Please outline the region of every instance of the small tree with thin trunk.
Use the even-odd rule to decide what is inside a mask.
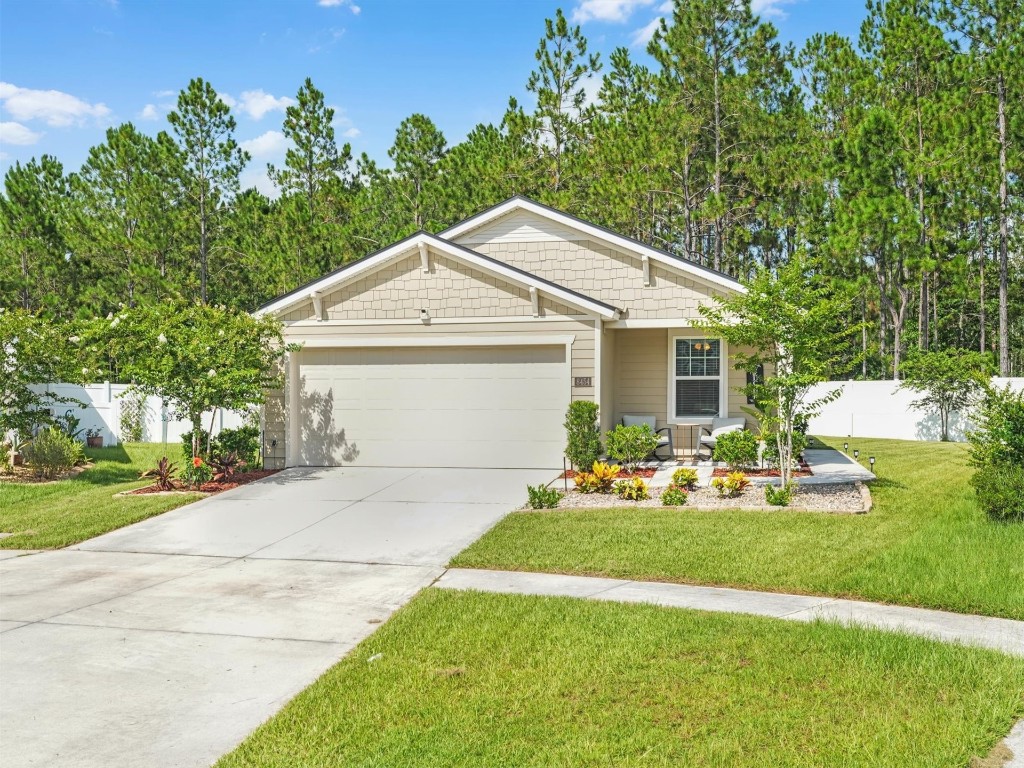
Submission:
[[[915,409],[938,412],[940,420],[940,441],[949,441],[949,417],[951,412],[967,408],[975,403],[988,385],[992,365],[990,355],[984,353],[960,349],[948,349],[916,354],[905,362],[902,369],[903,377],[900,389],[907,389],[923,394],[911,404]]]
[[[280,361],[287,348],[283,342],[280,322],[270,317],[254,317],[246,313],[214,306],[169,301],[125,311],[109,322],[110,350],[124,376],[132,382],[138,392],[163,398],[176,413],[189,419],[193,425],[192,456],[198,456],[202,414],[218,408],[237,410],[263,402],[265,390],[280,385]]]
[[[102,373],[93,366],[91,354],[76,334],[76,325],[63,323],[22,310],[11,310],[0,307],[0,443],[5,441],[9,433],[14,432],[21,439],[27,439],[38,425],[52,422],[50,411],[57,405],[75,403],[73,399],[55,394],[42,385],[52,382],[84,383]]]
[[[797,414],[811,418],[825,404],[837,398],[842,390],[836,389],[814,399],[808,399],[813,386],[829,378],[848,337],[859,332],[859,326],[846,324],[852,299],[813,282],[804,259],[798,257],[775,272],[761,268],[746,286],[746,292],[716,298],[714,304],[699,307],[704,319],[699,323],[713,334],[726,339],[734,351],[732,356],[738,368],[755,375],[760,368],[766,375],[762,382],[756,374],[742,390],[756,403],[756,415],[765,434],[775,434],[783,486],[790,483],[793,454],[792,432]]]

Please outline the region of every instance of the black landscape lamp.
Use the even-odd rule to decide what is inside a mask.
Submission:
[[[855,449],[854,452],[854,456],[855,460],[859,460],[859,450]]]
[[[869,457],[869,462],[871,469],[872,473],[874,471],[875,459],[874,455]]]
[[[849,453],[849,444],[848,442],[844,442],[844,453]]]

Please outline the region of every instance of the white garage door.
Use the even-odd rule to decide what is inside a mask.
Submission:
[[[308,349],[299,353],[301,408],[298,448],[294,464],[309,466],[350,464],[368,466],[538,468],[561,467],[564,444],[563,419],[570,393],[565,345],[553,346],[522,346]]]

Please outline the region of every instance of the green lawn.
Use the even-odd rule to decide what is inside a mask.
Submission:
[[[571,599],[449,592],[430,588],[216,765],[220,768],[274,766],[829,766],[965,766],[973,755],[986,755],[1024,712],[1024,661],[988,651],[963,648],[897,634],[845,627]]]
[[[879,480],[871,485],[876,507],[868,515],[855,516],[802,512],[713,512],[619,509],[515,513],[453,560],[453,566],[583,574],[690,583],[729,585],[767,590],[843,596],[1024,619],[1024,525],[991,523],[976,507],[964,445],[861,439],[854,441],[862,456],[876,455]]]
[[[176,444],[166,448],[161,444],[125,444],[121,446],[86,450],[95,465],[74,478],[48,484],[17,484],[0,480],[0,531],[15,534],[0,540],[0,549],[39,549],[64,547],[197,500],[197,495],[134,497],[113,497],[114,493],[148,484],[138,479],[139,472],[151,468],[167,450],[177,456],[181,449]]]

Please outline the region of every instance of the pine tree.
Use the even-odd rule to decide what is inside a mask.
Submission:
[[[346,216],[351,192],[351,148],[349,143],[337,148],[333,124],[335,109],[326,106],[324,94],[307,78],[297,94],[295,105],[286,108],[283,133],[293,146],[287,150],[284,167],[279,169],[268,164],[268,176],[290,201],[283,208],[290,223],[289,230],[294,234],[297,275],[311,278],[328,271],[342,262],[344,257],[339,229]]]
[[[3,193],[0,197],[0,307],[19,308],[30,311],[47,310],[58,316],[73,314],[75,305],[62,299],[70,287],[65,245],[61,228],[67,197],[67,184],[61,163],[51,156],[43,155],[38,161],[33,159],[24,165],[16,161],[5,174]]]
[[[177,151],[165,138],[164,143],[139,133],[130,122],[107,130],[106,142],[91,149],[87,160],[80,172],[71,176],[72,203],[67,230],[72,259],[88,279],[84,285],[81,300],[99,314],[106,314],[122,303],[129,306],[156,301],[172,292],[169,284],[165,257],[171,246],[174,229],[168,222],[177,192],[175,181],[166,169],[176,167],[176,158],[166,156],[165,151]]]
[[[207,304],[211,253],[223,222],[223,218],[239,188],[239,175],[250,158],[237,144],[234,138],[236,123],[228,107],[209,83],[197,77],[179,94],[176,110],[169,113],[167,118],[178,139],[184,159],[182,182],[185,206],[192,218],[193,228],[190,239],[195,243],[199,283],[199,299]]]
[[[539,67],[528,78],[526,89],[537,98],[536,113],[540,153],[547,159],[550,191],[557,196],[566,184],[565,174],[570,154],[584,138],[584,131],[590,115],[586,106],[587,97],[584,85],[601,70],[599,54],[587,54],[587,43],[578,26],[570,26],[561,9],[557,9],[555,19],[545,19],[545,33],[535,54]]]

